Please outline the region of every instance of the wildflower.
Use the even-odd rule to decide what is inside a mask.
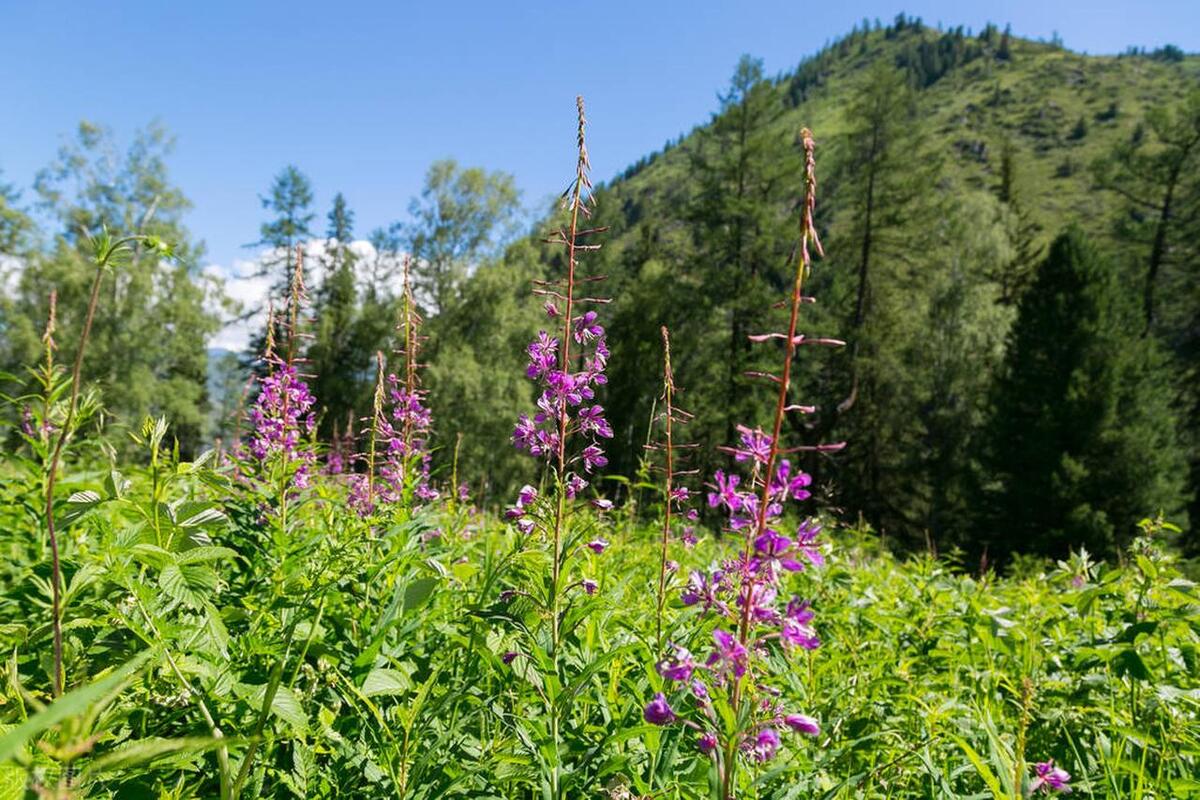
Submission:
[[[548,317],[553,318],[559,316],[560,312],[556,304],[552,301],[547,301],[543,307]]]
[[[686,487],[678,487],[673,489],[672,488],[670,499],[678,505],[681,505],[689,500],[689,489]]]
[[[727,477],[723,471],[718,469],[714,474],[715,485],[711,486],[717,491],[708,493],[708,503],[710,508],[717,508],[723,506],[731,513],[739,511],[742,506],[742,496],[736,491],[740,481],[740,476],[731,474]]]
[[[681,601],[687,606],[703,603],[705,612],[715,607],[721,614],[726,614],[728,610],[725,602],[720,596],[724,588],[723,575],[720,571],[714,572],[711,577],[697,570],[690,572],[688,585],[681,594]]]
[[[797,598],[793,598],[788,603],[780,631],[780,638],[785,644],[802,647],[810,650],[818,648],[820,644],[818,636],[809,624],[814,617],[807,601],[801,601]]]
[[[745,673],[748,654],[744,645],[732,634],[721,629],[716,629],[712,634],[717,647],[710,656],[707,662],[708,667],[713,668],[715,672],[731,672],[735,678],[739,678]]]
[[[510,665],[517,657],[519,653],[512,651],[506,651],[501,657],[502,662],[506,665]]]
[[[1064,793],[1070,793],[1072,789],[1069,784],[1071,775],[1061,768],[1054,765],[1053,758],[1043,762],[1039,762],[1035,764],[1036,777],[1030,786],[1031,792],[1055,790]]]
[[[662,692],[655,694],[654,698],[645,706],[644,713],[644,719],[649,723],[656,725],[666,725],[675,721],[676,717],[665,696]]]
[[[608,461],[601,450],[598,445],[592,444],[584,448],[582,455],[585,471],[592,472],[595,468],[606,466]]]
[[[470,498],[469,486],[467,482],[462,482],[457,489],[457,497],[460,502],[467,502]]]
[[[814,736],[819,735],[820,731],[820,727],[818,722],[815,718],[801,714],[789,714],[784,717],[785,724],[796,732]]]
[[[301,436],[312,432],[315,426],[315,418],[312,411],[315,401],[307,385],[298,375],[295,366],[280,362],[273,373],[263,379],[260,393],[249,415],[254,429],[249,446],[249,453],[261,462],[274,455],[298,463],[293,481],[297,488],[305,488],[309,481],[309,468],[315,463],[316,455],[310,450],[300,446]]]
[[[792,541],[789,537],[783,536],[768,528],[755,541],[755,549],[760,558],[760,568],[770,581],[774,579],[780,569],[795,572],[803,569],[803,564],[790,556],[788,552],[792,546]]]
[[[599,537],[588,542],[585,546],[592,550],[597,555],[602,554],[609,545],[607,540]]]
[[[538,494],[536,489],[529,485],[525,485],[519,490],[516,507],[523,510],[534,503],[537,498]]]
[[[592,501],[593,507],[600,511],[607,511],[613,509],[613,504],[611,500],[599,498]]]
[[[824,565],[824,557],[819,548],[815,543],[817,537],[821,533],[822,527],[820,523],[809,518],[797,528],[796,535],[796,544],[799,551],[809,562],[816,566]]]
[[[772,481],[771,491],[773,495],[782,495],[784,499],[790,499],[800,501],[808,499],[811,495],[805,488],[811,484],[811,476],[803,472],[797,471],[795,475],[791,475],[791,463],[786,459],[782,459]]]
[[[754,760],[761,763],[771,760],[775,756],[780,743],[779,734],[770,726],[762,729],[751,739],[746,742],[744,746]]]
[[[555,369],[557,363],[558,340],[548,335],[546,331],[541,331],[536,340],[528,345],[529,364],[527,368],[527,377],[534,379],[538,378]]]
[[[738,425],[741,447],[734,450],[735,460],[741,462],[751,459],[761,465],[765,465],[770,455],[772,444],[772,438],[760,429],[752,430],[742,425]]]
[[[701,753],[708,754],[712,753],[718,747],[718,740],[716,734],[710,731],[706,731],[698,737],[697,746]]]
[[[657,669],[664,678],[681,682],[690,680],[696,665],[690,652],[682,646],[673,645],[673,656],[658,663]]]
[[[591,433],[606,438],[613,438],[613,431],[609,423],[603,417],[604,410],[600,405],[580,409],[578,417],[580,425],[580,432],[585,433]]]
[[[581,585],[587,595],[594,595],[598,589],[598,585],[596,581],[591,579],[584,579],[581,581]]]
[[[567,498],[573,499],[583,492],[588,487],[588,482],[576,473],[570,473],[565,483]]]
[[[535,521],[528,518],[523,518],[517,521],[516,526],[519,532],[525,535],[531,534],[535,528]]]

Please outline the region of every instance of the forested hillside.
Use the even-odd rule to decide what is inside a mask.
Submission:
[[[744,335],[763,330],[767,301],[785,280],[801,168],[796,135],[803,124],[815,130],[822,158],[819,222],[830,257],[817,273],[819,306],[806,311],[806,330],[853,343],[842,352],[804,351],[802,396],[820,399],[802,434],[813,442],[831,436],[853,442],[845,452],[807,464],[843,512],[911,545],[962,546],[975,557],[1075,539],[1102,550],[1131,534],[1137,512],[1161,508],[1177,518],[1195,485],[1182,463],[1196,440],[1197,199],[1200,60],[1167,48],[1155,53],[1100,58],[1017,38],[991,27],[974,36],[898,18],[892,26],[860,29],[802,63],[794,73],[767,80],[751,57],[739,64],[712,120],[631,168],[597,192],[596,224],[612,228],[596,268],[610,276],[613,365],[606,403],[619,438],[633,446],[643,439],[659,388],[654,367],[657,325],[665,322],[678,336],[677,366],[702,452],[731,439],[734,422],[753,416],[743,373],[756,367]],[[1014,322],[1055,236],[1077,224],[1114,295],[1080,325],[1095,329],[1071,352],[1054,354],[1067,382],[1113,338],[1133,361],[1154,365],[1097,379],[1098,408],[1067,411],[1078,415],[1038,453],[1005,453],[1000,438],[1016,436],[1031,420],[1006,418],[996,378],[1028,368],[1037,354],[1016,355],[1009,344]],[[462,419],[468,461],[502,483],[510,455],[493,449],[525,387],[504,388],[521,360],[517,285],[543,251],[524,241],[463,285],[461,310],[435,319],[435,394],[444,418]],[[1016,527],[1009,515],[1033,498],[1008,491],[1023,483],[1041,485],[1055,512]],[[630,477],[638,470],[636,445],[615,453],[612,467]],[[1069,320],[1045,318],[1037,335],[1052,339]],[[1047,408],[1075,389],[1041,386]],[[1070,286],[1058,304],[1069,308],[1083,287]],[[1162,216],[1163,199],[1173,193],[1175,206]],[[1186,165],[1172,179],[1171,159]]]

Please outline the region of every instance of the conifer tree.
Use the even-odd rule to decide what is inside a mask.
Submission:
[[[323,261],[324,271],[314,310],[316,329],[309,355],[313,374],[312,389],[323,409],[319,429],[323,436],[329,434],[335,426],[344,426],[348,417],[355,416],[356,405],[364,394],[365,379],[368,375],[372,350],[358,351],[355,339],[358,311],[354,253],[350,247],[353,236],[353,213],[349,208],[343,195],[339,191],[329,212]]]
[[[1070,547],[1086,546],[1090,551],[1111,553],[1135,534],[1137,520],[1162,511],[1177,522],[1183,505],[1185,466],[1177,435],[1164,359],[1153,339],[1130,334],[1137,330],[1136,295],[1121,285],[1117,269],[1097,252],[1078,228],[1072,227],[1055,239],[1030,291],[1022,298],[995,398],[989,432],[989,460],[995,482],[989,487],[992,503],[986,545],[993,557],[1024,550],[1062,556]]]
[[[800,168],[799,151],[770,125],[784,111],[779,94],[764,78],[761,60],[743,54],[736,67],[710,128],[702,132],[690,156],[700,187],[687,213],[694,225],[696,244],[706,263],[705,282],[715,307],[707,313],[725,321],[727,335],[722,397],[713,397],[713,406],[720,409],[724,429],[714,440],[733,441],[735,423],[750,418],[754,410],[747,406],[743,374],[749,366],[750,350],[747,336],[755,318],[768,303],[765,287],[780,283],[779,268],[787,259],[786,217],[777,213],[783,192],[795,187]],[[708,424],[701,418],[694,434],[704,438]]]

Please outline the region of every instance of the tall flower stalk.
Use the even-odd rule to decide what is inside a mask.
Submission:
[[[834,452],[845,443],[786,448],[781,439],[784,420],[789,413],[809,413],[814,409],[790,402],[792,366],[799,347],[810,344],[840,346],[843,342],[798,334],[800,305],[814,301],[804,295],[804,283],[811,269],[811,251],[822,252],[813,223],[816,189],[814,143],[810,130],[800,131],[805,154],[805,184],[787,330],[750,336],[751,342],[783,341],[783,363],[779,373],[750,373],[771,381],[777,387],[771,432],[739,426],[739,443],[723,449],[748,468],[748,476],[716,471],[708,505],[728,513],[730,528],[744,536],[740,555],[711,573],[693,572],[682,598],[685,605],[700,605],[705,613],[719,617],[712,635],[714,647],[702,665],[685,649],[676,645],[658,666],[665,680],[689,686],[684,700],[696,710],[692,718],[677,714],[665,692],[659,692],[645,708],[645,719],[654,724],[682,723],[699,731],[698,749],[716,762],[723,798],[733,798],[739,758],[759,763],[773,759],[780,745],[780,729],[815,735],[821,730],[815,718],[781,708],[771,684],[768,653],[777,648],[785,658],[797,648],[811,651],[819,645],[809,603],[793,595],[782,610],[776,605],[787,575],[824,562],[817,540],[822,526],[811,518],[801,523],[793,536],[780,534],[786,502],[808,500],[811,478],[793,466],[785,456],[803,451]]]
[[[671,539],[678,519],[677,510],[688,523],[696,521],[697,513],[694,509],[685,510],[691,491],[678,480],[687,475],[695,474],[697,470],[679,470],[680,450],[692,448],[696,445],[677,442],[676,425],[687,424],[693,416],[676,405],[677,388],[672,367],[669,331],[664,325],[661,330],[663,345],[663,393],[661,398],[665,409],[663,413],[663,438],[661,442],[647,444],[647,449],[662,451],[663,488],[664,506],[660,545],[660,565],[656,601],[656,645],[660,651],[663,645],[663,612],[666,600],[668,575],[674,571],[674,563],[669,559]],[[681,536],[685,542],[694,542],[694,527],[686,525]]]
[[[601,406],[593,403],[596,388],[608,382],[605,373],[609,354],[603,329],[594,310],[580,311],[583,305],[606,304],[608,299],[579,294],[580,287],[604,279],[598,276],[584,277],[578,273],[580,254],[600,249],[600,245],[584,243],[587,236],[607,231],[607,227],[580,228],[580,222],[590,217],[593,201],[589,159],[585,136],[586,120],[582,96],[577,98],[577,160],[575,177],[561,197],[569,218],[567,226],[553,232],[545,241],[566,248],[566,277],[556,281],[535,281],[534,294],[546,298],[544,309],[550,320],[561,320],[557,338],[543,330],[528,347],[529,363],[526,374],[543,388],[533,417],[522,413],[512,436],[516,448],[551,463],[555,485],[555,499],[547,524],[551,538],[552,572],[548,589],[552,650],[558,652],[563,565],[568,554],[563,545],[569,502],[577,498],[589,485],[579,470],[588,475],[608,464],[600,442],[614,435]],[[570,448],[571,438],[577,434],[588,439],[581,449]],[[527,521],[524,528],[533,530]]]
[[[420,332],[422,319],[413,296],[410,277],[411,259],[406,255],[403,266],[403,285],[401,317],[396,327],[401,343],[397,353],[403,361],[402,374],[386,373],[383,352],[377,352],[377,376],[368,444],[366,475],[355,477],[351,490],[350,504],[363,515],[372,513],[379,502],[412,504],[434,500],[439,496],[430,483],[431,456],[427,442],[432,428],[432,416],[425,402],[425,392],[420,387],[419,349],[425,338]]]
[[[567,272],[562,279],[534,281],[534,294],[545,299],[545,313],[558,327],[556,336],[543,329],[528,347],[529,363],[525,374],[542,388],[534,415],[521,414],[512,436],[516,448],[548,463],[554,491],[543,498],[533,486],[524,486],[508,516],[525,537],[538,531],[549,539],[550,573],[540,597],[521,591],[540,606],[551,621],[547,662],[554,668],[553,681],[565,684],[560,673],[564,595],[574,588],[591,595],[597,591],[597,582],[587,577],[571,582],[565,576],[573,556],[603,553],[609,542],[598,536],[584,542],[588,524],[568,526],[591,474],[608,464],[601,442],[614,434],[601,406],[595,403],[596,389],[607,382],[605,371],[609,354],[597,312],[584,307],[608,303],[608,299],[588,295],[581,288],[604,278],[580,274],[580,256],[601,246],[586,243],[589,236],[605,231],[604,227],[581,228],[581,223],[590,217],[593,200],[585,135],[586,119],[582,97],[577,98],[577,158],[575,176],[561,197],[568,219],[566,226],[553,232],[545,242],[565,247]],[[550,797],[561,797],[559,753],[561,702],[546,700],[554,759],[549,768]],[[607,501],[595,501],[602,510],[610,505]]]
[[[54,492],[58,470],[64,448],[74,431],[81,387],[81,375],[86,347],[98,305],[100,287],[107,272],[132,253],[136,245],[145,244],[167,256],[171,254],[169,247],[155,236],[135,235],[113,239],[106,229],[90,241],[93,252],[92,260],[95,267],[85,316],[71,372],[69,396],[64,420],[59,430],[48,462],[45,486],[45,517],[47,536],[51,551],[52,623],[54,673],[52,683],[53,693],[56,698],[63,693],[65,678],[63,656],[62,617],[62,577],[59,545],[54,516]],[[53,316],[46,340],[48,364],[52,364],[53,320]]]

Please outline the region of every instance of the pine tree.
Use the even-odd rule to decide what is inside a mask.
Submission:
[[[1134,534],[1137,520],[1161,510],[1178,521],[1183,502],[1185,469],[1170,400],[1169,376],[1155,340],[1129,334],[1136,329],[1136,303],[1119,283],[1118,271],[1095,250],[1078,228],[1070,228],[1054,241],[1030,291],[1022,298],[997,391],[990,425],[988,461],[992,470],[991,513],[985,543],[993,557],[1026,550],[1061,556],[1070,548],[1084,546],[1093,552],[1111,553]]]
[[[843,267],[833,270],[835,285],[825,294],[848,313],[838,329],[850,346],[836,372],[837,386],[816,393],[831,399],[820,409],[821,438],[844,438],[857,443],[837,458],[838,479],[847,505],[887,531],[908,528],[902,495],[909,489],[887,484],[895,478],[908,485],[901,467],[923,434],[914,420],[921,380],[908,364],[910,344],[919,333],[918,314],[928,299],[928,284],[922,273],[927,265],[937,207],[936,190],[941,163],[925,144],[925,133],[916,113],[915,96],[903,72],[881,62],[873,68],[847,108],[848,131],[841,144],[841,172],[835,174],[837,208],[842,220],[839,237],[830,248]]]
[[[327,216],[328,223],[323,261],[324,275],[315,303],[316,332],[309,352],[314,395],[323,408],[319,429],[323,436],[328,436],[336,426],[344,426],[346,418],[359,416],[355,411],[366,411],[356,407],[365,394],[364,387],[370,368],[372,350],[358,351],[355,336],[358,312],[354,253],[350,247],[353,237],[353,213],[349,208],[343,195],[339,191]]]
[[[274,273],[273,296],[283,297],[291,284],[295,245],[303,242],[312,235],[310,226],[316,215],[309,210],[313,199],[312,189],[308,178],[294,165],[288,165],[274,178],[268,195],[260,197],[262,207],[275,216],[260,226],[260,240],[254,245],[268,247],[268,252],[263,256],[262,267],[265,275]]]
[[[700,187],[687,213],[694,230],[697,249],[704,254],[706,283],[713,306],[705,314],[725,320],[727,334],[722,396],[713,398],[713,406],[721,411],[723,432],[716,437],[718,441],[734,441],[734,425],[751,420],[754,406],[748,406],[744,375],[751,353],[747,338],[754,320],[769,304],[767,287],[781,284],[777,272],[787,258],[788,234],[786,219],[776,212],[785,192],[795,187],[800,165],[796,149],[788,139],[772,130],[771,124],[784,110],[778,93],[763,77],[762,60],[743,55],[736,67],[727,91],[719,97],[720,109],[689,155]],[[692,433],[703,439],[709,426],[701,418]]]

